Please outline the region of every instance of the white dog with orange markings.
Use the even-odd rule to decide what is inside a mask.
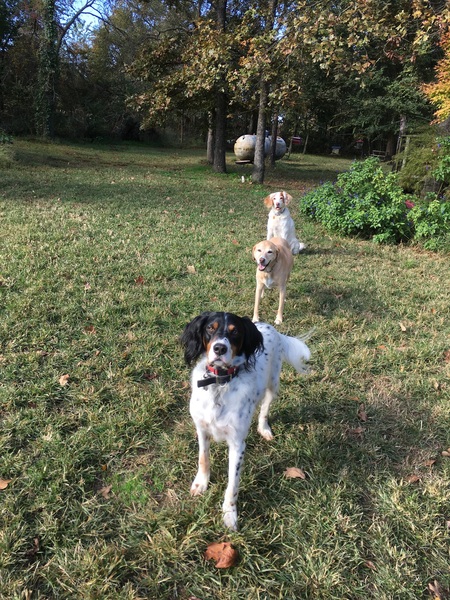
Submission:
[[[275,287],[279,289],[279,304],[275,324],[281,324],[283,319],[283,312],[286,294],[286,287],[293,265],[293,255],[290,247],[287,241],[280,237],[274,237],[269,240],[265,240],[258,243],[253,247],[252,255],[257,265],[256,272],[256,287],[253,317],[253,322],[259,322],[259,312],[260,302],[264,292],[264,288],[270,289]]]
[[[280,191],[271,194],[264,199],[265,205],[271,209],[269,213],[267,227],[267,240],[276,237],[285,239],[288,243],[294,256],[305,248],[305,244],[301,243],[297,238],[295,228],[295,224],[287,207],[293,199],[291,195],[284,191]]]

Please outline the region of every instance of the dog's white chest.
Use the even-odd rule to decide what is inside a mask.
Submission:
[[[190,409],[192,419],[216,441],[226,441],[235,436],[246,436],[251,422],[254,411],[264,392],[265,388],[262,385],[260,390],[255,390],[248,380],[247,373],[240,373],[235,379],[223,386],[212,385],[205,388],[196,388],[191,396]]]
[[[266,288],[271,289],[275,286],[275,283],[273,279],[270,275],[267,275],[265,279],[264,280],[264,284]]]

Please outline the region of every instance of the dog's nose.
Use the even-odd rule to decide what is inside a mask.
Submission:
[[[213,347],[213,350],[217,356],[220,356],[226,353],[227,351],[227,347],[225,344],[221,343],[217,342],[219,343],[215,343]]]

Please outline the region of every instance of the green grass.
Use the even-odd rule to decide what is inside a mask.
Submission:
[[[188,413],[189,375],[177,340],[186,322],[203,310],[216,309],[251,315],[255,283],[250,248],[265,235],[267,213],[261,198],[282,187],[298,198],[303,191],[349,166],[345,159],[293,156],[268,173],[265,187],[240,182],[250,169],[236,166],[229,155],[229,175],[213,175],[198,151],[154,150],[137,145],[92,146],[15,141],[13,158],[0,172],[0,370],[0,479],[12,481],[0,494],[0,598],[15,599],[213,599],[413,600],[428,597],[428,584],[437,580],[444,591],[449,588],[450,459],[440,456],[450,445],[450,341],[448,256],[405,247],[380,247],[369,242],[335,237],[299,217],[294,203],[292,210],[300,237],[309,249],[295,259],[281,331],[295,336],[313,328],[311,374],[302,378],[285,366],[280,395],[271,412],[275,440],[268,444],[251,428],[240,496],[240,532],[228,533],[221,524],[221,504],[226,483],[226,447],[212,446],[212,484],[203,498],[190,498],[189,487],[196,470],[197,449],[194,429]],[[202,557],[209,543],[228,539],[239,549],[238,566],[221,572]],[[274,293],[263,298],[262,317],[272,322],[278,301]],[[293,465],[307,472],[306,480],[284,478],[283,471]],[[366,422],[357,418],[361,403],[365,403]]]

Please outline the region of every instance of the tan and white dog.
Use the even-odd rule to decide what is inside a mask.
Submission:
[[[279,304],[275,324],[282,324],[284,306],[286,294],[286,285],[290,275],[293,265],[293,255],[289,244],[285,239],[278,237],[274,237],[269,240],[264,240],[256,244],[253,248],[252,255],[257,265],[256,272],[256,287],[253,317],[253,322],[259,322],[259,309],[260,303],[265,287],[269,289],[275,287],[279,289]]]
[[[295,225],[287,206],[293,199],[291,195],[284,191],[280,191],[271,194],[264,199],[265,205],[271,209],[269,213],[267,227],[267,240],[277,236],[287,240],[293,255],[297,254],[305,248],[305,244],[301,243],[297,238],[295,229]]]

